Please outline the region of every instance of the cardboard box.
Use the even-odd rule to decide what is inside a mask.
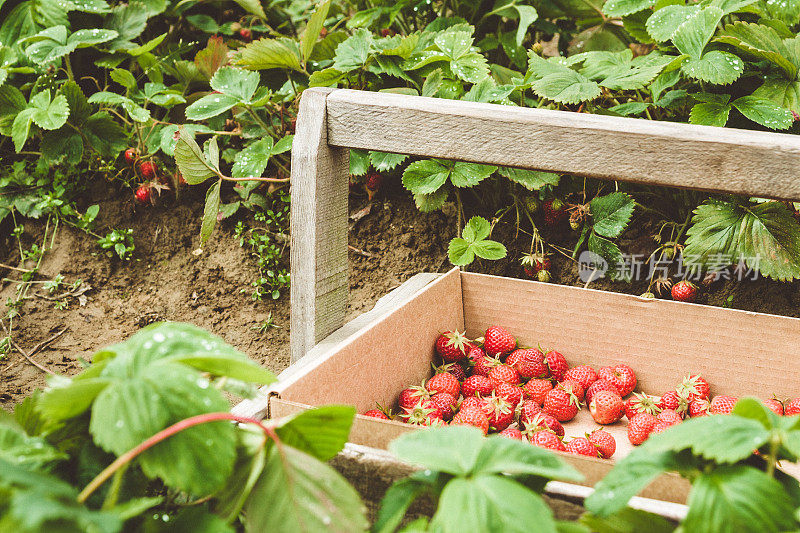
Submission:
[[[421,382],[430,376],[436,338],[442,331],[466,328],[469,338],[479,337],[492,324],[502,325],[515,335],[519,344],[559,350],[571,365],[588,364],[594,367],[624,363],[631,365],[638,376],[638,390],[658,395],[677,385],[688,373],[700,373],[710,382],[713,394],[795,397],[800,395],[800,359],[786,356],[795,353],[800,341],[800,319],[662,300],[651,300],[629,295],[464,272],[454,269],[418,291],[411,299],[372,322],[363,325],[355,334],[318,357],[305,359],[285,372],[269,399],[269,417],[280,417],[314,406],[333,403],[354,405],[360,413],[374,407],[376,402],[393,407],[402,388]],[[385,448],[392,439],[415,428],[401,423],[357,416],[349,441],[377,448]],[[659,477],[641,494],[647,498],[683,503],[690,485],[676,474]],[[611,469],[613,461],[563,454],[586,476],[585,485],[593,485]],[[567,436],[579,436],[597,426],[584,408],[575,420],[565,424]],[[605,428],[617,438],[616,460],[631,452],[624,420]],[[776,373],[772,363],[777,355],[784,368]]]

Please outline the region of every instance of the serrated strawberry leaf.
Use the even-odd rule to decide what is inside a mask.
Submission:
[[[207,191],[206,196],[200,234],[200,246],[204,245],[209,238],[216,224],[219,210],[220,200],[220,192],[221,180],[217,180]]]
[[[365,150],[355,149],[351,149],[349,153],[349,173],[354,176],[362,176],[366,174],[370,166],[369,152]]]
[[[450,175],[451,167],[444,164],[436,160],[422,160],[413,162],[407,166],[403,173],[402,182],[405,188],[415,194],[431,194],[438,190],[447,180]]]
[[[284,418],[276,422],[275,430],[284,445],[291,446],[322,461],[328,461],[341,451],[347,441],[355,414],[355,410],[352,406],[332,405],[327,405]]]
[[[747,118],[761,125],[774,130],[782,130],[790,128],[794,122],[792,112],[774,103],[769,100],[750,95],[739,98],[733,101],[732,105]]]
[[[619,192],[614,192],[603,196],[598,196],[591,200],[590,205],[590,210],[593,220],[593,227],[595,232],[602,236],[610,238],[618,237],[625,229],[629,222],[635,207],[635,200],[625,193]]]
[[[231,171],[234,178],[260,177],[266,168],[273,150],[274,144],[273,137],[267,136],[262,139],[256,141],[237,153],[234,158],[234,164]]]
[[[704,125],[722,127],[727,123],[732,106],[730,104],[710,103],[705,103],[701,102],[693,106],[690,112],[689,121],[692,124]]]
[[[433,193],[427,194],[415,194],[413,195],[416,207],[422,212],[430,212],[441,208],[446,201],[449,194],[449,187],[442,187]]]
[[[532,88],[538,96],[563,104],[575,104],[592,100],[601,94],[600,86],[577,72],[568,68],[564,69],[558,72],[546,75],[532,84]]]
[[[646,29],[652,38],[659,42],[664,42],[672,39],[679,26],[690,18],[701,9],[695,5],[686,6],[680,5],[667,5],[654,12],[647,20],[645,25]]]
[[[337,46],[332,67],[341,72],[348,72],[363,66],[367,61],[372,43],[373,39],[370,31],[362,28],[356,30],[353,34]]]
[[[621,17],[633,14],[642,11],[651,7],[656,3],[656,0],[607,0],[602,8],[604,15],[611,17]]]
[[[549,172],[535,171],[506,167],[500,167],[499,174],[520,185],[531,191],[538,190],[548,185],[555,187],[558,185],[560,178],[558,174]]]
[[[713,40],[731,45],[741,50],[750,56],[769,61],[784,72],[787,79],[792,80],[796,79],[798,71],[798,66],[788,59],[790,55],[785,43],[778,34],[776,30],[771,27],[761,24],[742,22],[725,25],[724,31]]]
[[[302,71],[300,59],[300,52],[295,41],[287,38],[270,39],[262,38],[249,44],[241,49],[238,64],[252,70],[272,69],[276,68],[290,70]]]
[[[473,187],[490,176],[493,172],[497,170],[495,166],[461,162],[456,162],[453,167],[449,177],[452,184],[457,187]]]
[[[703,51],[713,35],[719,22],[724,14],[722,10],[716,7],[710,6],[702,9],[692,14],[681,23],[675,31],[671,38],[673,43],[679,51],[683,54],[689,55],[691,58],[698,59],[703,56]]]
[[[688,77],[711,83],[718,85],[727,85],[732,83],[738,79],[744,71],[744,62],[735,55],[728,52],[714,50],[706,53],[702,57],[698,58],[691,57],[685,61],[681,67],[682,72]]]
[[[607,239],[600,236],[592,230],[588,235],[587,244],[589,251],[594,253],[603,258],[608,266],[608,270],[604,273],[598,271],[598,274],[606,274],[610,279],[617,280],[629,281],[630,275],[630,269],[625,268],[625,262],[621,251],[615,243]]]
[[[176,163],[182,175],[187,182],[192,185],[201,183],[212,177],[217,175],[205,157],[190,131],[181,127],[178,130],[178,138],[174,150],[174,155]]]
[[[794,81],[772,77],[765,80],[763,84],[753,92],[752,96],[768,100],[790,111],[800,114],[800,81]]]
[[[375,151],[369,151],[369,160],[373,167],[379,172],[385,172],[394,169],[408,158],[408,156],[404,154],[398,154]]]
[[[404,434],[391,442],[388,449],[402,461],[419,465],[430,470],[443,472],[457,476],[466,476],[473,472],[480,454],[484,437],[479,429],[463,426],[452,426],[454,427],[437,428],[424,431],[417,431]]]
[[[39,470],[57,461],[67,459],[67,455],[59,451],[41,437],[27,435],[19,428],[6,424],[0,418],[0,459],[30,470]]]

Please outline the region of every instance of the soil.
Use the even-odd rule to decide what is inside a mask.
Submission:
[[[63,334],[32,357],[35,361],[59,374],[74,375],[98,348],[123,340],[145,325],[163,320],[188,322],[214,332],[261,364],[278,373],[289,364],[289,294],[275,300],[251,301],[249,285],[256,275],[255,262],[233,236],[234,219],[221,222],[202,254],[195,255],[203,206],[201,190],[184,198],[179,204],[144,208],[135,206],[129,192],[96,191],[88,196],[101,205],[98,227],[133,228],[136,250],[133,260],[125,263],[102,254],[94,239],[79,230],[63,226],[58,229],[52,249],[45,254],[37,280],[52,279],[60,273],[68,284],[78,279],[91,286],[83,306],[73,297],[67,310],[54,309],[54,301],[35,296],[25,301],[22,316],[14,320],[13,340],[27,351],[66,328]],[[348,313],[352,317],[370,308],[378,298],[418,272],[449,270],[446,249],[457,223],[454,208],[427,214],[419,212],[407,192],[391,185],[369,205],[364,196],[351,196],[350,265],[350,293]],[[743,282],[719,281],[702,291],[701,303],[800,317],[800,284],[760,280]],[[14,351],[0,362],[0,405],[8,411],[33,390],[45,386],[47,375]],[[530,241],[522,236],[514,241],[514,225],[498,225],[494,238],[512,244],[507,259],[470,266],[471,270],[510,276],[522,276],[518,258],[529,248]],[[575,262],[557,253],[553,256],[553,282],[583,286]],[[622,249],[646,252],[653,249],[647,220],[630,226],[639,229],[640,235],[625,235]],[[598,279],[591,288],[639,294],[646,290],[647,282],[628,284]],[[0,239],[0,265],[20,265],[19,255],[10,236]],[[546,240],[572,248],[576,238],[565,223],[545,234]],[[29,244],[41,241],[45,225],[36,221],[26,221],[24,241]],[[0,282],[0,300],[13,296],[15,283]],[[254,328],[271,317],[276,326],[263,333]],[[19,280],[19,273],[0,266],[0,276]],[[3,227],[0,234],[9,235],[9,227]]]

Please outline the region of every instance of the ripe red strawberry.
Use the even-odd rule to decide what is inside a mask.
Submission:
[[[586,390],[585,395],[585,402],[590,403],[594,395],[598,392],[603,390],[613,392],[621,396],[617,387],[605,379],[599,378]]]
[[[627,430],[627,433],[630,443],[636,446],[641,445],[649,436],[653,429],[653,428],[657,421],[656,417],[647,413],[639,413],[632,418],[629,422]]]
[[[554,417],[544,412],[541,411],[534,413],[531,417],[524,413],[524,419],[521,414],[520,420],[523,424],[527,432],[531,433],[544,430],[552,432],[559,436],[564,436],[565,432],[562,424]]]
[[[616,450],[616,442],[613,436],[609,433],[601,429],[597,429],[586,435],[588,440],[588,441],[594,445],[600,457],[607,459],[611,458],[614,454]]]
[[[662,421],[666,423],[671,426],[682,422],[682,416],[678,412],[671,409],[664,409],[656,416],[657,420]]]
[[[425,389],[424,386],[412,386],[401,391],[398,402],[400,409],[408,409],[413,407],[421,400],[430,400],[430,392]]]
[[[498,326],[490,326],[486,331],[484,335],[484,348],[488,354],[493,356],[499,354],[511,352],[516,346],[516,340],[505,328]]]
[[[661,411],[657,404],[657,398],[644,393],[633,393],[631,397],[626,401],[625,414],[630,421],[636,414],[645,413],[654,415]]]
[[[544,378],[549,377],[549,371],[544,362],[544,355],[537,349],[517,349],[509,355],[505,362],[506,364],[511,366],[519,373],[520,377],[527,378]]]
[[[566,379],[556,385],[555,387],[566,391],[566,392],[574,394],[579,401],[583,401],[585,393],[584,388],[578,381],[570,379]]]
[[[469,362],[473,363],[478,360],[486,357],[486,352],[479,346],[472,345],[467,351],[467,358]]]
[[[505,382],[502,382],[495,386],[495,392],[499,397],[503,398],[515,407],[522,401],[523,396],[523,392],[520,386]]]
[[[524,400],[519,408],[519,421],[526,427],[536,414],[543,412],[541,406],[533,400]]]
[[[431,401],[440,411],[441,415],[444,420],[449,420],[453,417],[457,403],[457,397],[447,392],[439,392],[431,395]]]
[[[676,411],[680,414],[685,413],[688,409],[688,403],[686,398],[679,395],[678,392],[673,390],[674,391],[668,391],[662,395],[658,403],[658,407],[663,410],[666,409],[671,409]]]
[[[601,367],[598,371],[598,378],[604,379],[613,385],[618,389],[620,396],[624,397],[631,393],[635,388],[637,383],[637,379],[633,370],[628,365],[622,364],[611,367]]]
[[[155,177],[157,172],[157,167],[155,163],[150,161],[144,161],[139,164],[139,170],[142,176],[147,179],[151,179]]]
[[[655,425],[654,423],[653,428],[650,433],[651,435],[661,433],[673,425],[661,420],[656,420]]]
[[[372,409],[367,411],[362,415],[364,416],[388,420],[391,418],[385,414],[387,413],[385,413],[379,409]]]
[[[150,202],[152,195],[152,188],[148,185],[140,185],[135,192],[135,197],[138,202],[144,204]]]
[[[730,414],[738,400],[736,397],[724,395],[716,395],[711,401],[709,411],[710,414]]]
[[[496,431],[501,431],[508,427],[514,420],[514,406],[509,402],[502,398],[494,394],[484,400],[484,408],[488,417],[490,428]]]
[[[545,353],[545,363],[549,370],[552,378],[553,378],[557,381],[561,381],[564,379],[564,375],[567,371],[569,367],[565,358],[561,353],[552,350]]]
[[[458,409],[465,408],[478,407],[483,408],[484,404],[484,398],[477,396],[471,396],[463,399],[458,407],[460,408]]]
[[[521,257],[521,264],[526,275],[531,278],[536,279],[538,272],[543,270],[548,271],[551,269],[551,261],[549,257],[543,256],[540,254],[527,254]]]
[[[585,437],[575,437],[566,443],[566,451],[574,454],[594,457],[598,457],[598,449]]]
[[[499,432],[500,436],[512,439],[523,440],[523,436],[521,431],[516,427],[509,427]]]
[[[543,410],[547,413],[555,417],[559,422],[563,422],[571,420],[576,416],[579,409],[578,401],[574,394],[571,394],[561,389],[554,389],[545,394],[545,399],[543,405]]]
[[[137,150],[133,148],[128,148],[124,153],[124,157],[127,163],[131,164],[134,163],[137,157]]]
[[[535,401],[539,405],[543,404],[546,393],[554,387],[551,381],[547,379],[530,379],[522,388],[525,398]]]
[[[459,396],[461,389],[461,385],[455,376],[447,372],[445,372],[436,374],[428,380],[425,387],[430,393],[443,392],[447,393],[455,397]]]
[[[488,376],[489,372],[492,368],[500,363],[499,359],[487,356],[485,356],[472,360],[474,362],[473,371],[473,375],[477,375]]]
[[[542,209],[544,216],[545,225],[553,226],[567,218],[569,214],[566,210],[563,202],[558,199],[544,201],[542,204]]]
[[[365,181],[365,185],[368,190],[372,191],[376,191],[379,189],[383,179],[380,173],[376,172],[369,172],[366,177]]]
[[[239,30],[239,34],[242,40],[247,41],[251,40],[252,38],[252,33],[250,29],[246,28],[242,28]]]
[[[785,407],[784,412],[785,416],[792,416],[800,414],[800,398],[796,398],[788,402]]]
[[[472,345],[465,335],[465,332],[463,333],[454,330],[443,333],[436,339],[435,347],[436,353],[446,362],[455,362],[465,359],[468,352]]]
[[[783,405],[778,399],[772,398],[773,399],[768,399],[763,402],[767,407],[775,413],[780,416],[784,416],[784,409]]]
[[[409,408],[404,408],[400,416],[403,421],[409,424],[416,425],[436,425],[443,422],[442,414],[438,407],[430,400],[421,400],[416,404]]]
[[[446,372],[452,374],[457,380],[461,382],[467,377],[465,372],[463,368],[460,364],[456,363],[447,363],[440,366],[433,366],[435,373],[439,373]]]
[[[709,414],[710,404],[708,400],[704,398],[698,398],[689,402],[688,411],[688,415],[691,417],[695,417],[706,416]]]
[[[680,396],[686,397],[690,403],[693,400],[703,398],[708,399],[710,391],[710,385],[704,378],[699,375],[691,375],[686,377],[680,385],[676,389]]]
[[[519,374],[513,367],[503,364],[499,364],[492,367],[488,374],[489,379],[494,383],[495,387],[503,382],[514,384],[519,384],[520,380]]]
[[[692,302],[696,299],[698,287],[690,281],[682,280],[672,286],[671,293],[673,300],[684,302]]]
[[[591,367],[587,365],[580,365],[570,368],[564,375],[564,379],[572,379],[581,383],[584,387],[586,389],[599,378],[595,370]]]
[[[494,388],[494,384],[488,377],[480,375],[472,375],[464,380],[461,388],[462,393],[465,398],[477,395],[484,396],[491,394]]]
[[[619,420],[624,413],[625,405],[622,399],[617,393],[604,390],[595,393],[589,405],[589,411],[595,421],[600,424],[611,424]]]
[[[484,435],[488,433],[489,425],[489,420],[483,408],[476,406],[469,406],[465,408],[462,404],[462,408],[455,415],[451,423],[453,425],[468,425],[477,427],[483,431]]]
[[[557,451],[567,451],[563,443],[559,437],[550,431],[537,431],[529,436],[530,444],[540,447]]]

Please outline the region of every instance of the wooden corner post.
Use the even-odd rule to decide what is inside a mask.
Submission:
[[[347,246],[349,149],[328,146],[326,99],[336,89],[312,88],[304,91],[300,102],[291,159],[291,325],[290,337],[291,363],[295,362],[304,355],[319,341],[343,325],[345,316],[348,290],[348,261]]]

